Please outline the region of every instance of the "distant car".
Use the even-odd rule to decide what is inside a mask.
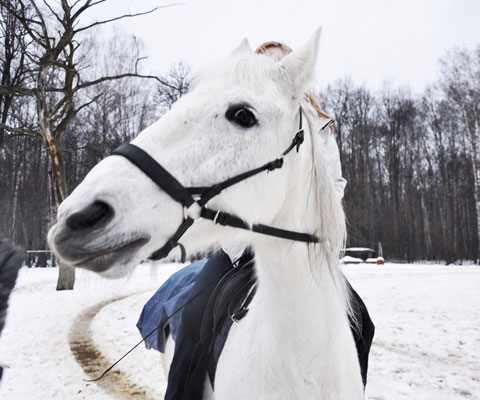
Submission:
[[[358,264],[362,263],[373,264],[378,264],[380,265],[385,263],[383,257],[376,257],[376,253],[374,249],[363,247],[351,247],[349,248],[343,249],[345,256],[340,260],[344,264]]]

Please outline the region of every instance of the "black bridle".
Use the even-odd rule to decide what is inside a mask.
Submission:
[[[267,235],[291,240],[309,243],[319,243],[319,238],[312,234],[296,232],[261,224],[254,224],[250,226],[242,219],[235,215],[218,210],[214,210],[206,207],[207,203],[214,197],[220,194],[223,190],[264,171],[272,171],[283,167],[285,157],[294,147],[298,151],[304,140],[304,131],[302,127],[302,111],[300,107],[299,128],[290,144],[280,157],[259,167],[235,176],[215,185],[204,187],[185,187],[174,177],[141,148],[131,144],[122,144],[111,154],[125,157],[149,177],[174,200],[182,205],[184,219],[170,239],[159,249],[150,256],[151,260],[158,260],[166,257],[172,249],[178,246],[181,248],[183,263],[185,259],[185,247],[178,241],[197,219],[203,218],[211,220],[215,224],[248,230]]]

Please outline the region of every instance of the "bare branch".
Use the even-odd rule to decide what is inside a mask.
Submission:
[[[91,1],[92,0],[88,0],[76,11],[72,17],[72,21],[75,21],[78,17],[80,15],[87,9],[91,6],[92,6]],[[75,5],[79,2],[77,2],[73,5]],[[102,0],[105,1],[107,0]],[[73,10],[73,7],[72,8]]]
[[[71,107],[69,108],[67,104],[66,109],[67,111],[64,117],[56,127],[53,132],[53,136],[55,139],[60,137],[67,128],[75,116],[76,114],[75,110]]]
[[[20,1],[19,3],[21,8],[22,14],[19,14],[15,8],[11,4],[10,0],[0,0],[0,5],[4,7],[7,11],[11,13],[14,18],[18,21],[27,32],[34,41],[42,48],[47,49],[46,45],[42,41],[40,36],[37,36],[37,33],[32,30],[31,25],[33,22],[41,26],[41,22],[36,21],[27,17],[25,14],[25,5]]]
[[[71,7],[72,11],[74,7],[75,8],[77,5],[77,4],[81,2],[83,0],[76,0],[72,5]],[[94,4],[91,4],[92,7]],[[103,0],[101,1],[105,1],[107,0]]]
[[[102,82],[116,80],[125,78],[130,77],[134,77],[148,79],[153,79],[166,86],[176,90],[180,90],[177,87],[173,86],[156,76],[150,75],[143,75],[135,73],[125,73],[119,75],[99,78],[93,81],[87,82],[80,85],[76,87],[75,91],[89,87],[97,84]]]
[[[93,3],[91,3],[90,7],[92,7],[96,5],[100,4],[108,0],[99,0]]]
[[[28,51],[28,47],[32,45],[34,42],[34,40],[30,41],[27,43],[23,43],[23,42],[20,38],[20,36],[16,35],[18,41],[21,48],[21,51],[28,59],[30,61],[34,64],[36,64],[39,62],[35,58],[39,59],[39,56]]]
[[[143,57],[138,57],[135,62],[135,73],[137,73],[138,69],[138,63],[143,60],[149,58],[145,56]]]
[[[64,96],[56,105],[53,110],[48,114],[51,116],[55,116],[48,121],[52,124],[61,118],[62,118],[65,113],[66,113],[68,108],[68,104],[66,105],[65,105],[67,101],[67,96]],[[63,107],[65,108],[60,112],[58,111]]]
[[[50,11],[61,24],[63,25],[63,21],[50,5],[48,1],[47,0],[43,0],[43,3],[47,6]]]
[[[5,95],[26,96],[31,96],[36,94],[37,90],[36,89],[32,89],[17,87],[8,86],[0,85],[0,95]]]
[[[0,85],[0,95],[4,95],[27,96],[33,96],[37,94],[39,90],[38,88],[26,88],[15,86],[10,86]],[[61,93],[65,92],[65,88],[60,88],[48,87],[43,90],[46,92],[50,92]]]
[[[98,99],[104,95],[104,93],[103,92],[96,96],[88,102],[82,105],[75,110],[75,114],[78,114],[83,108],[87,107],[98,100]]]
[[[8,135],[8,137],[19,136],[24,136],[22,135],[30,136],[39,137],[39,132],[37,131],[27,129],[23,128],[17,128],[6,125],[2,123],[0,123],[0,129],[3,129],[10,132],[14,133],[16,135]]]
[[[30,2],[33,6],[40,20],[40,25],[43,32],[43,36],[45,40],[45,42],[48,48],[50,47],[50,42],[46,24],[43,15],[35,2],[35,0],[30,0]],[[39,36],[41,35],[37,33]]]
[[[96,22],[81,28],[78,29],[74,32],[77,33],[92,28],[92,27],[112,22],[127,18],[129,18],[150,14],[162,8],[167,8],[181,4],[179,3],[174,3],[176,4],[171,4],[163,6],[159,6],[152,9],[148,11],[136,13],[134,14],[127,14],[106,20]]]

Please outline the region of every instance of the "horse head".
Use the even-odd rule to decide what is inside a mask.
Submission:
[[[224,63],[200,75],[194,89],[178,101],[166,115],[138,135],[132,142],[160,164],[185,187],[209,186],[262,165],[278,157],[290,143],[298,128],[300,102],[314,71],[320,30],[319,29],[306,45],[280,60],[253,53],[245,40]],[[151,255],[169,239],[184,219],[184,208],[127,159],[118,155],[112,155],[98,163],[58,209],[57,222],[51,229],[48,236],[50,246],[64,263],[102,273],[107,276],[117,276]],[[306,206],[307,188],[312,169],[312,156],[317,138],[310,134],[298,153],[293,151],[285,157],[285,166],[270,173],[261,173],[228,188],[207,203],[209,207],[238,215],[248,223],[279,224],[289,228],[319,230],[315,223],[302,217]],[[251,243],[257,235],[247,231],[220,226],[199,218],[181,240],[189,252],[204,250],[214,243],[224,245],[233,242]]]

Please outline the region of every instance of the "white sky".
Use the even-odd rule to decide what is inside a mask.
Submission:
[[[295,48],[307,41],[317,27],[323,26],[319,62],[317,68],[317,78],[321,86],[348,75],[358,84],[363,84],[374,89],[378,88],[385,79],[391,80],[397,85],[409,84],[414,91],[421,91],[427,83],[433,81],[438,71],[438,59],[455,45],[465,45],[472,49],[480,40],[480,0],[329,0],[289,0],[180,0],[182,4],[169,8],[161,9],[151,15],[124,20],[118,24],[124,30],[134,34],[145,42],[149,58],[146,62],[153,71],[164,72],[173,61],[186,60],[196,68],[226,57],[243,38],[248,38],[253,48],[266,41],[277,40]],[[94,8],[97,12],[91,14],[92,19],[110,18],[121,13],[143,11],[157,5],[172,4],[165,1],[151,0],[111,0]]]

